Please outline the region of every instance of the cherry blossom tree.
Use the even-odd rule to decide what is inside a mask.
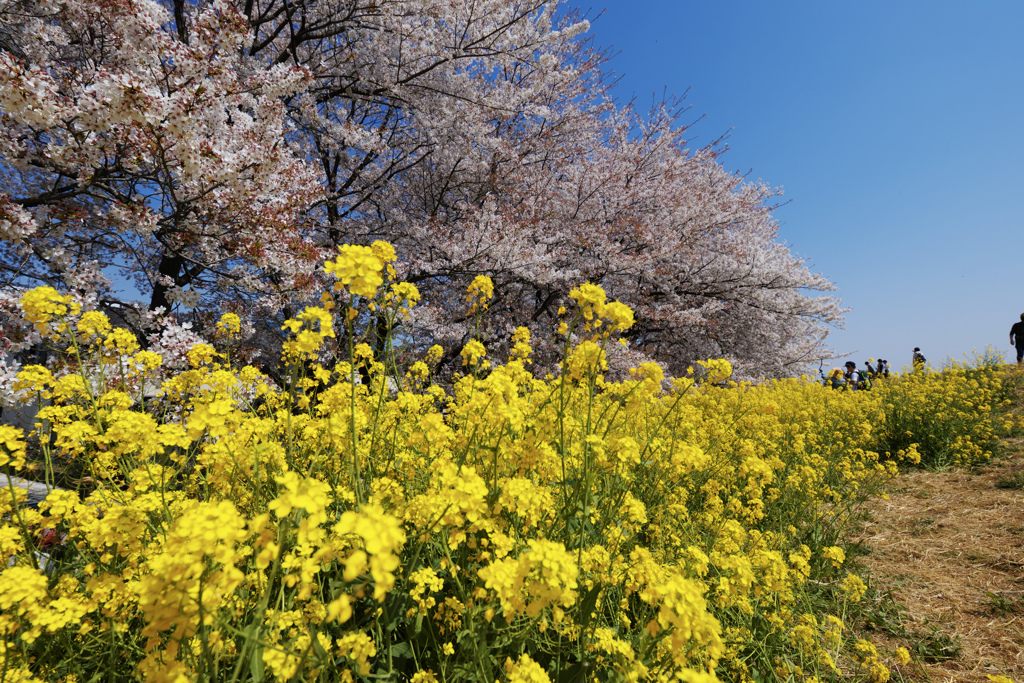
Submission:
[[[415,320],[427,339],[445,341],[448,359],[455,359],[469,332],[461,290],[478,273],[494,277],[500,298],[491,311],[490,343],[502,346],[516,325],[529,324],[548,368],[555,356],[552,315],[577,282],[595,280],[638,310],[630,360],[656,358],[677,371],[698,358],[726,355],[748,376],[789,374],[822,351],[822,338],[841,313],[834,298],[808,295],[833,288],[826,279],[809,271],[779,240],[771,214],[776,192],[724,172],[713,147],[688,152],[677,102],[660,105],[645,119],[612,101],[602,75],[603,54],[578,37],[587,24],[571,14],[556,24],[553,3],[348,2],[329,6],[312,1],[290,5],[245,5],[256,35],[249,51],[270,61],[292,62],[309,68],[317,85],[289,106],[311,162],[319,164],[328,198],[314,213],[327,244],[387,238],[397,246],[406,266],[403,272],[426,296]]]
[[[300,214],[322,194],[317,178],[286,144],[289,127],[282,99],[307,87],[309,73],[286,64],[267,68],[246,58],[241,48],[248,34],[247,20],[227,3],[216,3],[194,15],[187,44],[163,28],[170,18],[160,6],[148,1],[116,0],[100,2],[8,2],[0,12],[0,162],[0,237],[4,238],[0,264],[6,282],[43,282],[79,290],[112,293],[105,269],[112,267],[133,277],[152,308],[197,302],[200,296],[287,294],[307,286],[320,253],[301,230]]]
[[[576,282],[593,281],[635,309],[637,322],[628,335],[632,351],[619,354],[625,364],[654,359],[678,373],[698,358],[728,357],[743,377],[791,375],[821,353],[828,326],[839,321],[842,312],[835,298],[814,294],[834,289],[827,279],[813,272],[780,241],[771,213],[778,192],[760,183],[750,183],[722,169],[714,147],[688,152],[679,107],[660,106],[643,119],[625,106],[611,114],[573,122],[588,127],[570,137],[589,142],[568,153],[568,143],[559,143],[559,155],[539,145],[533,151],[520,144],[518,164],[503,176],[504,184],[478,203],[464,202],[465,213],[450,221],[424,221],[408,234],[411,279],[423,281],[421,290],[443,300],[450,282],[483,271],[495,279],[497,296],[492,308],[493,338],[508,340],[515,325],[528,325],[550,361],[556,356],[555,314]],[[443,318],[427,310],[420,315],[438,333],[458,337],[469,329],[443,325]]]
[[[163,7],[148,0],[0,0],[0,271],[7,283],[46,282],[115,297],[103,274],[118,268],[132,275],[151,307],[212,308],[235,307],[269,320],[312,296],[322,283],[317,265],[340,244],[386,239],[398,248],[402,273],[425,295],[403,338],[444,344],[451,360],[469,337],[462,289],[478,273],[493,277],[497,294],[484,331],[498,354],[517,324],[532,328],[540,368],[557,358],[556,311],[574,285],[591,280],[634,308],[638,318],[619,362],[655,359],[677,373],[696,359],[725,355],[748,377],[790,374],[802,362],[821,354],[828,327],[842,318],[828,280],[812,271],[780,241],[772,214],[777,192],[724,171],[715,146],[689,150],[679,102],[663,102],[645,117],[612,99],[603,71],[604,55],[584,37],[589,23],[553,2],[490,0],[168,0]],[[264,326],[261,344],[273,345],[273,328]]]

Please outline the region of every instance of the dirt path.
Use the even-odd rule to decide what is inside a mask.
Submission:
[[[988,683],[987,675],[1001,675],[1024,683],[1024,438],[1004,439],[1002,455],[986,465],[967,470],[940,473],[914,472],[899,477],[888,500],[873,501],[862,539],[869,553],[862,559],[879,590],[891,591],[903,614],[880,627],[871,637],[891,650],[899,645],[909,649],[914,659],[910,665],[894,667],[893,681],[964,681]]]

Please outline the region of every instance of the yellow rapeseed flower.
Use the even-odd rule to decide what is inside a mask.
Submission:
[[[385,259],[380,255],[384,249],[353,245],[341,245],[339,249],[339,257],[334,261],[326,261],[325,268],[327,273],[333,273],[338,281],[338,286],[347,287],[352,294],[372,299],[376,294],[377,290],[383,283],[383,278],[381,274],[385,267]]]
[[[26,320],[32,323],[41,335],[48,336],[51,332],[50,323],[56,319],[77,315],[80,310],[80,305],[70,296],[62,295],[53,288],[48,286],[34,288],[24,293],[20,299],[20,303]],[[62,331],[63,323],[56,330]]]

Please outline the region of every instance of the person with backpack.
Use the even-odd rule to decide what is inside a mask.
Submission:
[[[915,347],[913,351],[912,364],[914,370],[918,370],[923,369],[926,363],[926,358],[922,355],[919,347]]]
[[[846,370],[844,377],[846,381],[846,385],[851,391],[862,390],[866,390],[870,388],[870,380],[865,373],[857,370],[856,363],[848,360],[845,364]]]

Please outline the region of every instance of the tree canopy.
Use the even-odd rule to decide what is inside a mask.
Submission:
[[[495,296],[484,331],[491,346],[507,343],[517,325],[530,327],[540,366],[553,359],[556,312],[576,284],[592,281],[634,309],[637,322],[613,364],[655,359],[674,373],[700,358],[727,357],[744,376],[783,376],[824,353],[824,337],[842,313],[828,279],[814,272],[780,238],[772,216],[779,192],[724,170],[717,145],[690,149],[681,101],[662,101],[646,113],[614,100],[603,69],[606,55],[587,38],[589,22],[555,2],[492,0],[228,0],[158,3],[151,0],[0,0],[0,284],[9,288],[41,283],[77,292],[108,308],[125,304],[113,274],[132,279],[149,310],[168,309],[200,333],[222,311],[246,312],[253,346],[271,344],[282,312],[317,297],[327,280],[321,264],[341,245],[386,240],[396,246],[400,276],[416,284],[424,298],[403,331],[407,339],[441,343],[453,358],[470,332],[462,292],[481,273],[495,280]]]

